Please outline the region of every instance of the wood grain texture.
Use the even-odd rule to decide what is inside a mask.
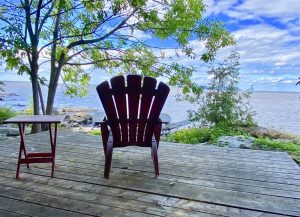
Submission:
[[[155,78],[147,77],[143,77],[139,75],[129,75],[125,77],[121,75],[110,78],[110,84],[107,80],[98,85],[96,89],[100,98],[106,114],[106,118],[101,122],[102,140],[105,156],[105,166],[104,177],[109,179],[113,150],[113,148],[117,148],[130,146],[151,147],[151,156],[153,160],[155,175],[158,177],[159,173],[158,156],[157,151],[159,143],[162,123],[159,117],[160,113],[169,93],[170,89],[167,85],[162,82],[159,83],[158,88],[156,88],[157,81]],[[108,125],[111,129],[111,138],[108,132]]]
[[[20,181],[14,179],[19,142],[18,138],[0,142],[0,216],[17,216],[21,215],[34,216],[116,216],[300,216],[300,170],[286,153],[233,149],[196,145],[184,145],[168,143],[161,143],[159,152],[161,164],[160,177],[153,179],[153,170],[152,161],[149,155],[151,149],[130,147],[115,150],[110,180],[102,178],[104,156],[99,143],[99,136],[94,136],[69,132],[58,132],[58,143],[56,161],[55,178],[49,177],[51,165],[35,164],[28,170],[25,165],[21,167]],[[34,143],[43,144],[49,140],[47,132],[36,135],[27,135],[28,144]],[[27,150],[46,151],[47,147],[40,145],[36,146],[32,145]],[[181,155],[180,161],[173,156]]]
[[[41,123],[60,123],[64,120],[65,116],[63,115],[19,115],[14,117],[13,117],[4,121],[4,123]]]

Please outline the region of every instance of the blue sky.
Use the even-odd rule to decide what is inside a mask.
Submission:
[[[207,0],[203,0],[207,6],[207,11],[203,17],[217,19],[223,21],[228,29],[232,32],[237,41],[236,49],[240,52],[241,58],[241,79],[240,86],[243,90],[252,86],[255,90],[290,91],[300,91],[300,86],[295,86],[298,77],[300,77],[300,0]],[[199,65],[199,70],[194,74],[194,79],[200,84],[205,84],[208,80],[208,75],[204,72],[208,69],[201,64],[182,56],[178,61],[182,64],[187,65]],[[1,69],[0,80],[14,80],[21,81],[28,80],[28,76],[21,77],[12,72],[4,72]],[[103,75],[91,70],[91,68],[87,67],[85,68],[91,72],[93,78],[91,83],[97,83],[103,79]],[[192,41],[193,46],[200,52],[203,50],[203,44],[196,41]],[[230,49],[224,49],[219,52],[219,59],[228,53]],[[49,68],[46,66],[40,69],[42,73],[47,74]],[[170,49],[165,52],[172,56],[175,52]],[[144,34],[139,37],[147,37]]]
[[[237,49],[241,55],[241,86],[245,88],[251,84],[255,89],[267,90],[299,91],[300,87],[295,87],[295,83],[300,74],[300,0],[294,0],[224,0],[218,1],[210,0],[206,0],[207,8],[207,17],[216,17],[224,22],[235,37],[237,41]]]

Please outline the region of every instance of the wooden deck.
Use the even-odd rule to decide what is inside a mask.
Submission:
[[[133,217],[146,216],[214,216],[300,216],[300,169],[286,153],[223,148],[199,145],[195,146],[166,143],[161,143],[159,151],[160,169],[160,178],[153,178],[154,174],[150,154],[150,149],[142,148],[132,148],[114,149],[112,168],[109,180],[103,178],[104,159],[100,137],[68,132],[59,132],[58,139],[55,178],[50,178],[50,164],[35,164],[28,170],[25,165],[21,166],[20,180],[14,180],[19,142],[18,138],[0,142],[0,216],[129,216]],[[44,143],[49,141],[48,134],[43,133],[27,136],[27,142]],[[29,146],[33,149],[43,150],[50,145]]]

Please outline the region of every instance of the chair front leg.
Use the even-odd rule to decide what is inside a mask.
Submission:
[[[106,156],[105,164],[104,177],[108,179],[109,177],[110,170],[111,166],[112,156],[113,150],[113,146],[112,141],[109,141],[107,144],[106,150],[106,154],[105,158]]]
[[[103,147],[104,151],[104,155],[106,158],[106,153],[107,145],[109,137],[109,132],[108,125],[104,122],[102,122],[100,126],[101,126],[101,132]]]
[[[155,126],[154,133],[154,137],[157,145],[157,149],[158,149],[161,133],[162,123],[161,122],[159,123]]]
[[[154,141],[152,142],[151,153],[153,161],[153,164],[156,178],[158,175],[159,177],[159,170],[158,157],[157,150],[158,146],[156,142]]]

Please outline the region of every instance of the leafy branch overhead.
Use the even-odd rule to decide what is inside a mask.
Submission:
[[[47,109],[51,114],[57,83],[61,76],[68,88],[67,93],[72,94],[84,94],[90,78],[88,72],[84,69],[86,65],[91,65],[101,73],[103,70],[109,73],[129,73],[165,77],[169,79],[171,85],[177,85],[189,90],[194,84],[191,78],[195,68],[181,65],[177,62],[182,55],[205,62],[213,61],[218,49],[233,44],[234,40],[226,30],[222,23],[202,18],[205,11],[205,6],[202,0],[176,0],[170,1],[166,0],[160,1],[133,0],[129,1],[124,0],[104,1],[74,0],[23,0],[17,1],[7,0],[0,4],[0,55],[6,62],[7,70],[17,69],[18,74],[28,73],[32,80],[41,79],[39,71],[41,65],[50,64],[49,86]],[[196,40],[204,44],[205,49],[201,52],[193,49],[191,42]],[[82,88],[75,88],[79,82]]]

